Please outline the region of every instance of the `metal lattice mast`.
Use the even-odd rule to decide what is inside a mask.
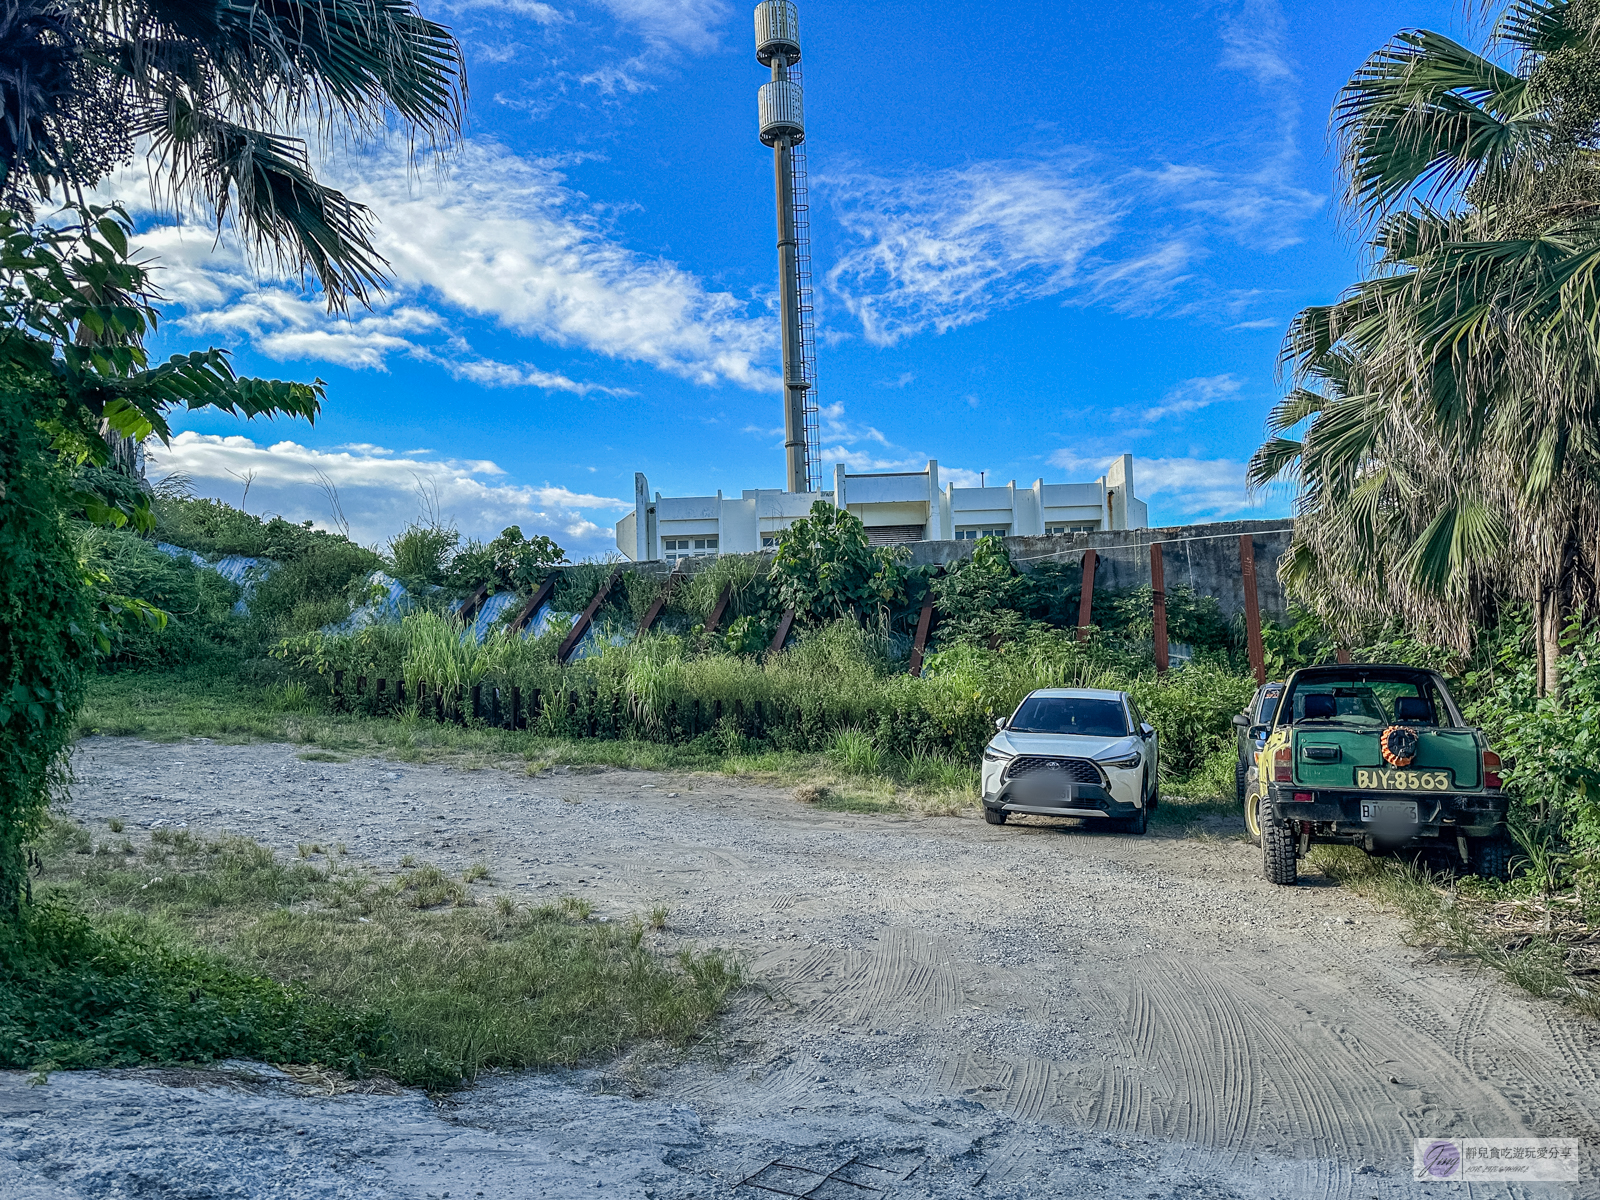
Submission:
[[[820,452],[820,403],[818,399],[811,252],[809,226],[807,160],[804,142],[792,147],[793,198],[796,244],[796,262],[801,362],[803,377],[809,386],[804,395],[804,437],[806,446],[808,491],[819,492],[823,485]],[[803,85],[800,65],[796,63],[790,70],[790,77]]]

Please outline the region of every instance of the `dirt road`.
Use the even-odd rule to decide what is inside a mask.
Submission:
[[[509,1097],[552,1086],[643,1114],[695,1112],[695,1135],[655,1150],[655,1183],[610,1179],[621,1195],[709,1195],[770,1157],[800,1156],[819,1170],[847,1153],[928,1164],[912,1183],[932,1194],[1343,1196],[1411,1196],[1412,1139],[1431,1135],[1593,1137],[1600,1120],[1600,1035],[1555,1007],[1520,997],[1494,976],[1428,960],[1401,943],[1397,923],[1313,874],[1296,889],[1275,889],[1260,879],[1254,848],[1239,840],[1103,834],[1034,820],[995,829],[975,820],[831,814],[797,804],[784,793],[716,778],[621,772],[527,776],[364,761],[307,763],[290,746],[148,745],[98,737],[81,745],[73,813],[91,823],[119,815],[146,832],[157,822],[248,834],[290,853],[299,841],[345,842],[352,858],[389,870],[408,852],[455,871],[480,860],[492,869],[496,887],[533,899],[578,894],[614,918],[666,903],[678,937],[743,948],[766,991],[746,994],[722,1026],[720,1051],[673,1064],[635,1060],[567,1081],[500,1080],[476,1089],[455,1119],[532,1145],[548,1099],[525,1107]],[[5,1134],[42,1157],[85,1151],[19,1136],[31,1121],[9,1118]],[[340,1122],[410,1099],[340,1097]],[[1589,1183],[1541,1186],[1538,1196],[1596,1195]],[[78,1101],[60,1091],[63,1120],[94,1103],[90,1084]],[[20,1093],[14,1076],[0,1086],[0,1119]],[[103,1084],[165,1095],[173,1089],[109,1078]],[[592,1126],[589,1154],[607,1153],[603,1120]]]

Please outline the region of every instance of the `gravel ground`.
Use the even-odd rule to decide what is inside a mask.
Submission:
[[[145,834],[162,824],[247,834],[290,854],[299,843],[346,844],[350,857],[383,872],[409,852],[454,872],[481,861],[494,872],[487,892],[590,898],[598,916],[620,918],[666,903],[674,937],[742,949],[764,987],[746,992],[722,1023],[715,1046],[678,1060],[643,1051],[598,1073],[495,1076],[441,1108],[419,1095],[323,1095],[262,1066],[209,1073],[119,1072],[55,1075],[46,1088],[0,1073],[0,1197],[577,1195],[773,1197],[760,1183],[801,1191],[856,1157],[812,1196],[873,1196],[859,1184],[924,1196],[1412,1196],[1411,1139],[1436,1135],[1592,1137],[1600,1114],[1600,1039],[1594,1027],[1513,992],[1495,976],[1418,958],[1393,920],[1313,874],[1292,890],[1261,881],[1255,849],[1238,839],[1108,834],[1037,819],[994,829],[976,820],[833,814],[796,804],[785,793],[717,777],[558,770],[538,777],[374,761],[306,762],[289,745],[148,744],[91,737],[78,752],[74,814],[92,825],[119,816]],[[1597,1196],[1591,1158],[1588,1182],[1528,1189],[1541,1197]],[[1458,1195],[1523,1195],[1477,1184]]]

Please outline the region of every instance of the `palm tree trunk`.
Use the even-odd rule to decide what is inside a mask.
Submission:
[[[1537,612],[1538,668],[1538,691],[1540,696],[1558,697],[1561,689],[1560,674],[1561,634],[1564,625],[1559,587],[1542,588]]]

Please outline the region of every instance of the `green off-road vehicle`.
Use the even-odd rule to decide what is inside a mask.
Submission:
[[[1435,672],[1397,665],[1351,664],[1302,669],[1290,676],[1271,722],[1250,731],[1266,738],[1256,761],[1245,802],[1246,828],[1260,842],[1266,879],[1287,886],[1297,882],[1298,860],[1315,843],[1351,844],[1376,854],[1397,851],[1450,855],[1482,877],[1506,878],[1512,851],[1506,828],[1507,801],[1501,790],[1500,761],[1478,729],[1465,725],[1441,677]]]

